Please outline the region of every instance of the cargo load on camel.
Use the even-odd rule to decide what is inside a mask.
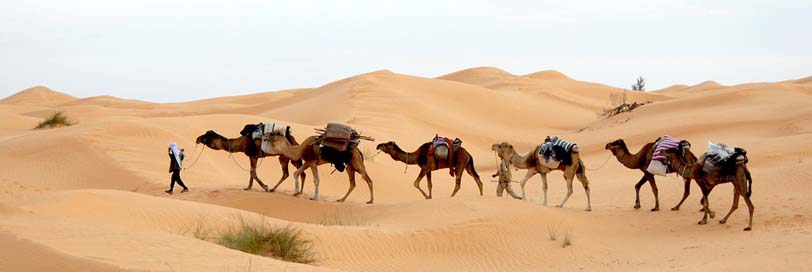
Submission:
[[[680,140],[669,135],[664,135],[656,140],[654,146],[654,151],[650,162],[646,169],[649,173],[662,176],[675,171],[676,170],[668,166],[666,157],[664,155],[665,150],[673,149],[677,150],[680,155],[684,154],[684,150],[690,149],[690,144],[685,140]]]
[[[746,155],[747,151],[742,148],[734,147],[719,143],[708,142],[708,150],[701,158],[703,165],[702,169],[705,175],[713,175],[717,178],[731,177],[735,175],[736,167],[738,163],[746,164],[749,160]]]
[[[372,138],[361,136],[356,130],[349,126],[336,123],[329,123],[325,129],[317,129],[319,136],[317,140],[319,143],[319,151],[323,159],[331,163],[339,172],[343,172],[347,165],[352,160],[352,149],[356,147],[362,139],[367,140],[373,140]]]
[[[456,170],[454,160],[454,154],[461,145],[463,141],[458,138],[452,140],[446,137],[442,137],[436,134],[431,143],[428,153],[430,156],[434,156],[435,159],[439,161],[446,161],[449,166],[449,171],[451,176],[454,177]]]
[[[557,169],[562,163],[566,166],[572,165],[572,152],[578,152],[578,148],[576,144],[565,141],[556,136],[547,136],[544,142],[539,149],[538,158],[543,166],[553,169]]]

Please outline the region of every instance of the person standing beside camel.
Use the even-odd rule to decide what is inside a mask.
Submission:
[[[188,192],[188,188],[182,181],[180,176],[180,172],[182,169],[182,162],[184,158],[183,149],[179,149],[175,142],[170,142],[168,149],[168,153],[170,160],[169,172],[172,173],[170,186],[169,190],[164,191],[169,194],[173,194],[173,189],[176,182],[180,185],[183,189],[181,193]]]
[[[494,177],[499,177],[497,186],[496,193],[497,197],[503,197],[503,192],[507,191],[508,194],[515,199],[522,199],[522,197],[514,193],[511,186],[511,182],[513,182],[509,167],[509,163],[503,159],[500,164],[500,166],[497,172],[491,176]]]

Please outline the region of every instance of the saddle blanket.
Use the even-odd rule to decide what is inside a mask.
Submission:
[[[663,153],[665,150],[678,148],[680,144],[680,140],[677,139],[669,135],[665,135],[657,141],[653,155],[653,160],[665,161],[666,159]]]
[[[576,144],[562,140],[556,136],[548,136],[539,150],[540,159],[543,165],[550,168],[557,168],[560,162],[570,166],[572,163],[571,152],[577,148]]]

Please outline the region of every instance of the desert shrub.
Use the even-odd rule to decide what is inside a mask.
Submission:
[[[74,124],[68,117],[61,112],[56,112],[51,115],[47,117],[36,126],[35,129],[55,128],[67,126],[70,126]]]
[[[257,224],[252,224],[241,220],[240,225],[225,232],[217,239],[217,243],[226,247],[257,255],[272,257],[286,261],[301,263],[311,263],[315,261],[314,254],[312,250],[312,241],[305,238],[300,229],[291,226],[287,226],[279,228],[273,228],[263,223]]]

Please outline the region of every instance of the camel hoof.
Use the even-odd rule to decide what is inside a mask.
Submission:
[[[679,209],[679,207],[675,207],[671,208],[671,211],[678,211]]]
[[[371,201],[366,202],[366,204],[373,204],[373,203],[372,199]]]
[[[657,211],[661,210],[657,207],[653,208],[649,211],[653,211],[651,212],[655,211]]]
[[[303,193],[294,193],[293,196],[297,197],[301,195]]]
[[[632,208],[636,209],[640,209],[641,207],[641,205],[637,204]]]
[[[751,227],[748,227],[744,228],[744,231],[750,231],[753,229]]]
[[[253,189],[250,187],[245,187],[247,188],[244,188],[242,189],[247,191]]]
[[[271,188],[273,189],[268,190],[268,192],[275,192],[276,190],[276,188]]]
[[[719,222],[720,224],[724,224],[727,222],[724,220],[720,220]]]
[[[561,205],[556,205],[555,207],[560,208],[564,207]]]
[[[343,202],[346,200],[344,199],[340,199],[335,201],[337,202],[341,203],[339,202]]]
[[[319,199],[315,197],[311,197],[310,200],[312,201],[316,201]]]
[[[269,192],[269,187],[267,186],[263,186],[261,187],[265,190],[263,191]]]
[[[590,208],[586,208],[585,211],[592,211],[592,209]]]
[[[707,221],[703,219],[704,220],[700,220],[698,223],[699,225],[703,225],[707,224]]]

